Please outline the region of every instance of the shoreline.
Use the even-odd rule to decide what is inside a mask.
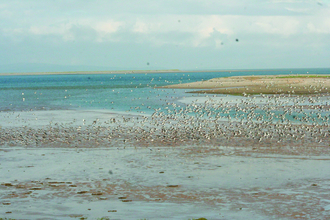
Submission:
[[[238,76],[215,78],[209,80],[190,83],[170,85],[160,87],[158,88],[177,89],[202,89],[202,90],[187,92],[190,93],[220,94],[240,95],[271,94],[293,94],[297,95],[318,94],[328,94],[330,90],[330,75],[326,74],[327,75],[309,74],[291,75],[269,75],[247,76]]]

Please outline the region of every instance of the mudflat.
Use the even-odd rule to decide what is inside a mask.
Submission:
[[[1,197],[0,216],[10,219],[131,219],[192,219],[205,218],[209,220],[218,219],[328,219],[330,215],[330,206],[328,193],[329,185],[329,156],[284,155],[282,151],[260,153],[252,147],[216,147],[187,146],[176,148],[169,147],[153,148],[128,148],[124,149],[98,148],[94,149],[82,148],[77,149],[59,148],[0,148],[3,167],[0,189]],[[292,155],[296,149],[292,148]]]
[[[1,201],[0,216],[9,219],[24,219],[28,218],[51,219],[194,219],[202,218],[211,219],[330,219],[329,183],[330,167],[329,127],[326,121],[322,124],[293,124],[285,123],[225,122],[195,117],[188,127],[182,127],[187,116],[171,118],[160,113],[147,118],[137,119],[130,115],[123,116],[100,111],[95,112],[61,111],[34,111],[30,112],[1,112],[0,145],[1,171],[0,194]],[[85,121],[77,120],[84,117]]]

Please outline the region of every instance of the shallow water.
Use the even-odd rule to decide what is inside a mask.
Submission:
[[[217,77],[250,75],[293,74],[297,73],[325,74],[330,73],[330,69],[316,69],[308,70],[301,69],[297,70],[222,72],[161,73],[149,74],[118,74],[74,75],[52,75],[30,76],[0,76],[0,98],[1,96],[0,111],[4,112],[72,110],[84,111],[88,110],[97,111],[102,110],[122,113],[152,115],[157,109],[165,112],[174,110],[172,104],[175,104],[177,110],[193,103],[198,104],[202,104],[207,101],[216,105],[223,104],[221,115],[224,118],[232,118],[238,120],[244,120],[249,116],[239,109],[235,109],[227,113],[226,111],[234,105],[241,107],[256,107],[258,112],[254,119],[265,116],[264,120],[270,120],[268,114],[268,109],[262,111],[263,105],[271,108],[286,107],[292,107],[290,114],[286,114],[285,120],[296,123],[301,121],[311,123],[323,123],[323,121],[317,120],[313,121],[314,116],[319,113],[324,115],[323,110],[315,109],[315,114],[313,113],[311,117],[301,114],[298,108],[302,106],[306,106],[313,107],[321,105],[325,106],[328,114],[329,105],[328,97],[303,97],[297,96],[289,97],[267,96],[253,96],[249,97],[214,95],[192,94],[186,92],[191,90],[175,89],[161,89],[156,87],[172,84],[206,80]],[[284,111],[270,110],[270,114],[274,113],[276,117],[273,121],[280,121]]]
[[[64,75],[20,76],[0,76],[0,94],[1,100],[0,107],[0,111],[42,110],[93,109],[101,109],[119,111],[131,111],[136,113],[147,112],[153,112],[153,109],[161,107],[168,102],[173,102],[184,97],[203,97],[203,95],[185,93],[185,90],[158,89],[154,87],[174,84],[192,82],[211,79],[211,78],[233,76],[256,75],[300,74],[308,72],[311,74],[330,74],[330,69],[294,69],[292,70],[257,71],[227,72],[206,72],[166,73],[144,74],[113,74],[79,75]]]

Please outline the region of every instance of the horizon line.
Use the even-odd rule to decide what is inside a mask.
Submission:
[[[258,71],[256,72],[263,71],[281,71],[309,69],[330,69],[330,67],[318,67],[314,68],[278,68],[250,69],[198,69],[200,70],[192,69],[171,69],[149,70],[103,70],[97,71],[99,70],[87,71],[52,71],[48,72],[44,71],[36,72],[10,72],[0,73],[0,76],[21,75],[77,75],[100,74],[135,74],[141,74],[146,73],[144,74],[159,73],[190,72],[249,72]]]

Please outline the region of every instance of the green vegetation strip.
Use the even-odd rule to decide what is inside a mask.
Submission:
[[[286,76],[279,76],[275,78],[329,78],[330,76],[328,75],[300,75],[292,76],[294,75],[290,75]]]

